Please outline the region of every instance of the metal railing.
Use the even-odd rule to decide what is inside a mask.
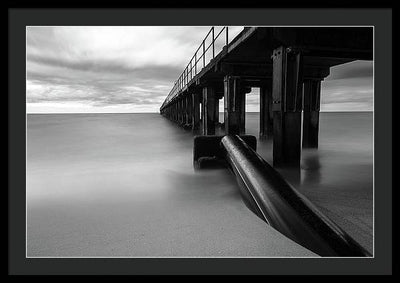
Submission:
[[[212,54],[210,58],[210,61],[215,58],[216,48],[216,41],[225,30],[225,41],[222,50],[225,48],[226,52],[229,40],[229,32],[227,26],[221,27],[216,34],[216,29],[213,25],[209,31],[183,71],[179,77],[175,82],[173,87],[169,93],[161,107],[161,109],[166,105],[184,89],[199,72],[207,65],[207,60],[206,55],[211,47]],[[211,41],[206,47],[206,43],[209,38]]]

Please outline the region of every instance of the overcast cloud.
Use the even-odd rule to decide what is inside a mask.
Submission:
[[[210,27],[27,27],[27,113],[80,112],[158,112],[160,106],[176,80],[203,39]],[[373,85],[372,62],[355,62],[331,68],[331,74],[323,83],[322,103],[321,107],[323,111],[364,111],[373,109]],[[258,101],[255,90],[247,98],[249,111],[258,111]],[[241,31],[242,27],[233,27],[229,29],[232,38]]]

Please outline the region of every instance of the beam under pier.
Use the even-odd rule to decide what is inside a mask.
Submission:
[[[321,80],[304,80],[303,105],[303,142],[302,144],[303,148],[318,148],[319,121],[320,104]]]
[[[295,50],[284,47],[279,47],[273,51],[273,88],[272,92],[273,102],[273,162],[274,166],[290,166],[299,167],[301,154],[301,121],[302,99],[302,73],[303,65],[301,53]]]

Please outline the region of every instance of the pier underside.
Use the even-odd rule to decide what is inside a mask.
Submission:
[[[191,61],[159,110],[162,115],[180,124],[184,124],[193,129],[198,129],[201,120],[204,135],[214,135],[218,120],[216,115],[220,99],[224,97],[224,129],[226,134],[243,134],[245,130],[245,97],[252,87],[260,87],[260,137],[273,139],[274,166],[300,166],[301,148],[318,148],[321,81],[329,75],[330,67],[357,60],[372,60],[373,54],[372,42],[373,36],[372,28],[366,27],[336,28],[256,27],[246,28],[219,53],[212,58],[210,62],[198,71],[198,60]],[[201,103],[201,117],[199,117],[199,103]],[[187,103],[190,97],[191,103]],[[186,121],[182,121],[184,115]]]
[[[180,114],[175,112],[191,113],[191,129],[200,129],[203,136],[225,135],[238,137],[246,134],[246,94],[250,92],[252,87],[260,88],[260,109],[258,138],[272,144],[272,173],[276,169],[300,171],[302,160],[302,150],[315,150],[319,149],[321,82],[329,75],[331,67],[357,60],[373,60],[373,29],[369,27],[334,28],[330,27],[319,28],[275,27],[247,27],[239,35],[223,48],[219,54],[213,57],[206,66],[204,62],[205,52],[199,57],[203,59],[203,67],[197,73],[197,52],[175,84],[160,109],[160,113],[174,122],[180,123]],[[218,117],[219,100],[224,99],[223,123],[221,128]],[[264,161],[265,167],[254,183],[260,183],[267,175],[269,164]],[[256,168],[257,158],[253,158],[243,171],[253,175],[251,170],[246,171],[250,166]],[[214,51],[214,26],[207,36],[212,32],[212,41],[209,47]],[[181,105],[193,107],[190,111],[180,108]],[[266,197],[266,207],[271,206],[271,199]],[[201,110],[199,120],[195,113],[199,106]],[[294,195],[286,201],[294,204]],[[354,254],[368,255],[368,252],[361,251]],[[196,103],[186,104],[189,97]],[[353,249],[342,254],[353,255]],[[305,212],[299,212],[296,217],[302,217]],[[327,217],[321,213],[318,221]],[[318,233],[324,234],[320,224]],[[219,34],[225,30],[228,34],[228,27],[224,27]],[[244,179],[242,171],[239,179]],[[349,236],[352,242],[357,246],[356,242]],[[234,168],[243,166],[243,162]],[[275,189],[279,193],[283,188]],[[203,41],[203,52],[206,48]],[[213,139],[209,139],[210,147]],[[329,232],[324,235],[333,235]],[[272,193],[272,198],[277,194]],[[194,151],[196,156],[196,145]]]

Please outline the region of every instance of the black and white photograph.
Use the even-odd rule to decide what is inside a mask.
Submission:
[[[325,24],[321,21],[310,24],[255,24],[232,25],[210,20],[209,24],[141,24],[101,24],[85,25],[80,21],[73,25],[54,20],[48,24],[38,20],[25,25],[25,87],[24,106],[25,140],[25,165],[19,167],[25,177],[23,192],[24,235],[17,236],[25,242],[19,245],[27,263],[42,260],[85,259],[152,260],[234,260],[239,259],[312,261],[362,259],[366,265],[375,259],[383,238],[377,238],[377,196],[380,192],[375,175],[377,154],[375,148],[378,143],[375,108],[382,94],[377,91],[377,66],[383,67],[376,53],[380,31],[374,24]]]
[[[103,27],[27,27],[27,257],[258,257],[373,256],[373,27],[241,27],[235,26],[183,27]]]

